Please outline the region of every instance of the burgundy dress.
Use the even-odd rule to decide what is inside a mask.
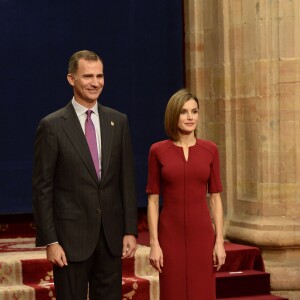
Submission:
[[[220,177],[219,158],[218,150],[215,144],[206,140],[197,139],[196,144],[190,147],[187,162],[184,156],[183,148],[175,145],[171,140],[166,140],[153,144],[150,149],[149,156],[147,194],[161,194],[163,201],[163,208],[160,216],[158,234],[159,242],[163,252],[164,263],[163,270],[160,276],[160,300],[215,300],[215,275],[213,265],[213,250],[215,238],[212,222],[206,199],[207,192],[212,193],[222,192]]]

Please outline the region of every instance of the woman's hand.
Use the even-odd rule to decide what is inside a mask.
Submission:
[[[161,248],[158,243],[153,245],[151,245],[150,249],[149,260],[152,266],[161,273],[162,273],[163,263],[163,253]]]
[[[221,266],[225,264],[226,253],[224,247],[224,243],[222,242],[216,242],[214,247],[213,254],[213,259],[214,267],[218,268],[217,269],[218,272],[221,267]]]

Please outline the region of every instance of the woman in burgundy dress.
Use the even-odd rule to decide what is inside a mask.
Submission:
[[[149,153],[148,182],[146,191],[148,195],[148,220],[150,236],[150,254],[149,258],[151,265],[160,272],[160,300],[215,300],[215,272],[224,264],[226,256],[223,243],[223,212],[220,194],[222,188],[220,179],[219,160],[218,150],[215,144],[209,141],[196,138],[196,131],[199,114],[199,104],[197,98],[184,89],[174,94],[170,99],[167,105],[165,115],[165,129],[170,139],[158,142],[152,145]],[[159,194],[163,199],[163,208],[159,216]],[[206,199],[206,193],[210,193],[210,211]]]

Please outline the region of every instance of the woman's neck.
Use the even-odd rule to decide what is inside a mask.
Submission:
[[[180,135],[178,141],[175,142],[176,145],[185,147],[189,147],[195,145],[196,141],[196,136],[195,138],[194,134],[189,134],[191,135]]]

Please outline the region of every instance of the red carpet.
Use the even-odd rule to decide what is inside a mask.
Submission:
[[[15,215],[11,218],[1,218],[0,225],[0,299],[11,300],[54,300],[52,265],[46,260],[44,248],[34,248],[34,227],[31,215],[21,215],[17,219]],[[229,243],[224,243],[227,255],[226,263],[216,275],[217,300],[243,300],[252,299],[271,300],[288,299],[270,295],[270,274],[264,272],[264,265],[259,249],[254,247]],[[123,295],[122,300],[159,300],[159,292],[158,275],[148,262],[149,244],[149,237],[145,220],[145,215],[141,215],[139,222],[139,236],[138,241],[139,247],[134,259],[123,260]]]
[[[52,266],[45,258],[45,248],[34,248],[34,238],[17,238],[13,239],[0,239],[0,299],[18,299],[22,300],[26,299],[30,300],[37,299],[39,300],[54,299],[53,279]],[[123,299],[150,300],[150,284],[149,280],[142,278],[136,276],[134,258],[123,261]]]

